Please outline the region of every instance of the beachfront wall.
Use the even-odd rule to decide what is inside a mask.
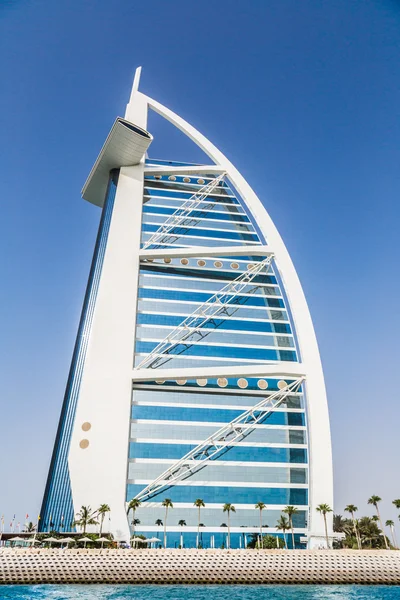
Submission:
[[[82,317],[42,507],[40,530],[69,529],[80,506],[107,504],[112,509],[103,526],[119,539],[130,539],[133,514],[126,516],[127,502],[137,495],[143,500],[135,515],[135,532],[163,538],[163,527],[155,522],[165,520],[164,498],[170,498],[175,506],[167,512],[167,545],[226,545],[226,524],[231,526],[231,547],[240,547],[259,526],[259,512],[253,507],[258,501],[267,504],[262,514],[263,533],[277,534],[276,523],[284,506],[291,504],[299,510],[294,519],[296,545],[307,535],[309,547],[324,544],[324,523],[314,507],[323,502],[332,505],[332,466],[329,420],[323,374],[314,329],[300,282],[286,249],[263,204],[231,163],[203,136],[179,116],[138,91],[139,77],[137,73],[125,117],[133,135],[145,137],[149,107],[178,127],[208,155],[211,164],[199,165],[146,158],[142,146],[133,152],[127,141],[110,134],[84,189],[84,197],[102,207],[102,217]],[[187,477],[143,495],[143,490],[166,471],[166,482],[177,461],[253,406],[298,380],[299,384],[244,437]],[[173,345],[170,340],[183,332],[192,313],[199,315],[212,297],[227,288],[231,309],[208,321],[198,316],[191,337]],[[250,275],[265,260],[265,265],[248,284],[235,291],[234,280]],[[200,497],[206,505],[200,510],[202,527],[198,536],[198,511],[192,505]],[[221,510],[224,503],[232,503],[237,510],[229,515]],[[181,210],[197,194],[193,210]],[[125,155],[119,148],[126,143]]]

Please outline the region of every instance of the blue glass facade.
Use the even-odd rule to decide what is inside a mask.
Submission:
[[[244,288],[232,298],[235,309],[229,317],[217,317],[204,325],[205,336],[194,344],[179,345],[169,355],[164,367],[178,370],[182,379],[135,383],[132,395],[131,426],[126,497],[128,501],[209,436],[279,388],[280,378],[235,377],[208,379],[183,379],[183,367],[234,366],[279,361],[297,361],[298,357],[294,333],[284,294],[272,264],[268,271],[257,275],[249,288]],[[148,248],[204,247],[204,256],[193,258],[155,258],[141,261],[134,366],[138,367],[182,322],[212,296],[266,257],[260,256],[207,256],[207,247],[255,245],[265,244],[242,203],[224,181],[196,206],[185,223],[168,230],[160,241],[152,245],[151,238],[183,202],[212,180],[214,175],[145,176],[141,243]],[[288,398],[238,444],[223,449],[214,460],[199,472],[154,496],[136,511],[137,524],[135,530],[149,536],[157,534],[156,520],[163,519],[162,501],[168,497],[175,503],[168,516],[168,546],[180,545],[179,520],[195,525],[197,511],[191,506],[198,497],[206,503],[201,517],[204,522],[203,545],[209,546],[212,534],[216,545],[224,543],[222,504],[230,502],[237,506],[231,525],[244,528],[259,526],[259,516],[253,505],[258,502],[266,503],[265,522],[273,530],[284,506],[291,504],[300,508],[294,526],[301,529],[307,527],[308,487],[308,462],[307,425],[302,387]],[[195,545],[195,533],[185,532],[186,545]],[[242,533],[232,537],[231,546],[239,547]],[[160,160],[150,164],[170,164]]]

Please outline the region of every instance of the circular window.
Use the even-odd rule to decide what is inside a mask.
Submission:
[[[182,258],[180,261],[182,265],[187,265],[189,264],[189,260],[185,258]]]
[[[228,384],[228,380],[225,378],[218,378],[217,383],[219,387],[226,387]]]
[[[240,378],[237,383],[240,388],[244,389],[248,387],[248,381],[244,378]]]
[[[247,267],[248,270],[252,270],[254,269],[256,265],[254,264],[248,264]]]
[[[154,259],[150,258],[144,259],[147,260],[145,261],[150,263],[154,262]]]
[[[288,385],[286,381],[282,380],[280,380],[277,385],[280,390],[284,389]]]
[[[84,422],[82,425],[82,430],[85,431],[85,432],[90,430],[91,428],[91,423],[87,422]]]
[[[239,264],[234,262],[232,263],[230,264],[232,265],[230,265],[232,269],[237,269],[239,268]]]
[[[268,382],[265,380],[263,379],[261,379],[257,381],[258,388],[263,390],[268,388]]]
[[[223,265],[224,264],[220,261],[216,261],[215,260],[214,265],[217,268],[221,268]]]
[[[197,263],[198,266],[202,267],[206,266],[206,261],[202,260],[198,260]]]
[[[197,181],[198,184],[203,185],[204,185],[205,181],[205,180],[201,178],[200,177]]]
[[[155,379],[157,380],[155,380],[157,384],[164,384],[165,382],[165,380]]]
[[[162,178],[162,176],[160,175],[156,175],[155,174],[154,179],[159,180],[163,179]]]
[[[176,177],[173,175],[172,175],[167,178],[171,181],[176,181]]]
[[[208,380],[204,378],[201,378],[196,380],[198,385],[202,387],[206,386],[208,381]]]
[[[82,439],[79,444],[79,445],[81,449],[85,449],[88,448],[89,444],[89,440],[85,439]]]
[[[166,264],[170,264],[171,262],[171,258],[164,258],[164,263]]]
[[[192,182],[190,181],[192,180],[188,177],[184,177],[183,180],[183,182],[188,183]]]
[[[185,385],[187,382],[187,380],[185,379],[177,379],[176,382],[178,385]]]

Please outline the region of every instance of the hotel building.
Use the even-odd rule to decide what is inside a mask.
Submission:
[[[291,504],[298,509],[293,519],[296,547],[324,545],[324,522],[316,507],[319,503],[333,504],[332,463],[329,418],[324,380],[314,328],[298,276],[284,244],[267,211],[268,198],[259,199],[231,162],[203,135],[181,117],[138,90],[140,73],[138,68],[124,118],[117,118],[83,188],[82,197],[100,208],[101,217],[87,289],[42,506],[40,528],[69,530],[80,507],[107,504],[112,508],[103,527],[120,540],[128,540],[132,534],[132,512],[127,516],[128,501],[136,497],[142,502],[135,515],[134,533],[163,539],[166,497],[172,501],[166,524],[168,547],[187,546],[219,547],[226,544],[228,515],[221,507],[230,502],[237,510],[229,515],[231,547],[242,547],[259,528],[260,514],[254,504],[263,501],[262,522],[264,534],[283,536],[275,527],[284,507]],[[208,158],[203,165],[151,157],[151,142],[158,132],[146,130],[149,108],[170,122],[202,149]],[[200,530],[195,499],[203,500]]]

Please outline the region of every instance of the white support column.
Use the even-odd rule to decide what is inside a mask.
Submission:
[[[144,169],[144,158],[139,165],[121,168],[115,199],[114,206],[84,368],[69,456],[69,467],[75,513],[84,505],[90,505],[92,509],[98,508],[100,503],[108,503],[111,509],[111,531],[117,539],[129,540],[129,529],[125,507],[126,481],[129,439],[133,358],[136,317]],[[147,104],[144,99],[133,97],[126,110],[126,118],[143,128],[147,127]],[[90,429],[86,432],[82,428],[83,423],[90,423]],[[88,445],[85,449],[81,447],[82,440],[87,440]]]

